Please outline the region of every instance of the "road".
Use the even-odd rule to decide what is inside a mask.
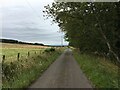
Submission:
[[[35,81],[28,89],[33,88],[92,88],[91,84],[90,83],[87,79],[86,77],[81,70],[78,64],[74,58],[72,54],[72,51],[70,49],[66,49],[68,50],[65,50],[63,54],[47,69],[43,74],[42,76],[38,78],[39,79]]]

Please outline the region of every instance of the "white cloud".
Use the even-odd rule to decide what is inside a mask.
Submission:
[[[15,39],[24,41],[35,42],[43,42],[45,44],[53,44],[51,45],[57,44],[57,45],[61,43],[61,36],[62,34],[58,32],[59,30],[59,26],[58,28],[57,24],[51,25],[51,21],[50,19],[46,20],[44,20],[43,15],[43,10],[45,5],[49,4],[54,0],[3,0],[1,4],[3,5],[2,8],[0,8],[1,11],[2,9],[2,13],[0,13],[1,14],[3,14],[2,21],[3,21],[2,24],[3,28],[2,35],[3,33],[2,37],[7,38]],[[64,41],[64,44],[66,44],[68,43]]]

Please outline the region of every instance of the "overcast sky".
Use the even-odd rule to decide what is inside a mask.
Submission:
[[[18,40],[30,42],[36,42],[45,44],[56,45],[61,45],[61,35],[62,37],[65,35],[59,32],[59,27],[55,24],[51,25],[51,21],[50,19],[46,20],[45,19],[43,16],[44,13],[41,11],[45,10],[44,7],[45,5],[50,4],[54,1],[52,0],[2,0],[2,1],[0,0],[0,6],[3,6],[1,7],[0,8],[0,19],[2,19],[2,22],[0,22],[0,25],[2,25],[2,34],[1,38],[17,39]],[[66,42],[63,40],[64,41],[63,44],[65,45],[69,43],[67,42]]]

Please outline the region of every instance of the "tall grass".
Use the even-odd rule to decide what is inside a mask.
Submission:
[[[91,82],[93,85],[93,87],[100,88],[118,88],[118,77],[119,79],[118,70],[118,66],[115,65],[111,63],[108,59],[101,57],[94,56],[92,55],[84,54],[80,54],[77,52],[74,53],[75,58],[79,64],[81,69],[82,69],[85,74]]]
[[[43,72],[48,68],[51,63],[57,59],[57,58],[61,53],[60,51],[56,51],[54,52],[45,52],[41,54],[38,55],[38,54],[35,55],[28,58],[29,59],[24,59],[19,61],[15,61],[11,63],[3,63],[3,77],[2,75],[3,81],[3,88],[24,88],[28,87],[31,83],[39,77],[42,73]]]

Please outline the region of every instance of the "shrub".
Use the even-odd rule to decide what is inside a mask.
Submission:
[[[54,52],[55,50],[55,48],[49,48],[45,49],[45,52]]]

